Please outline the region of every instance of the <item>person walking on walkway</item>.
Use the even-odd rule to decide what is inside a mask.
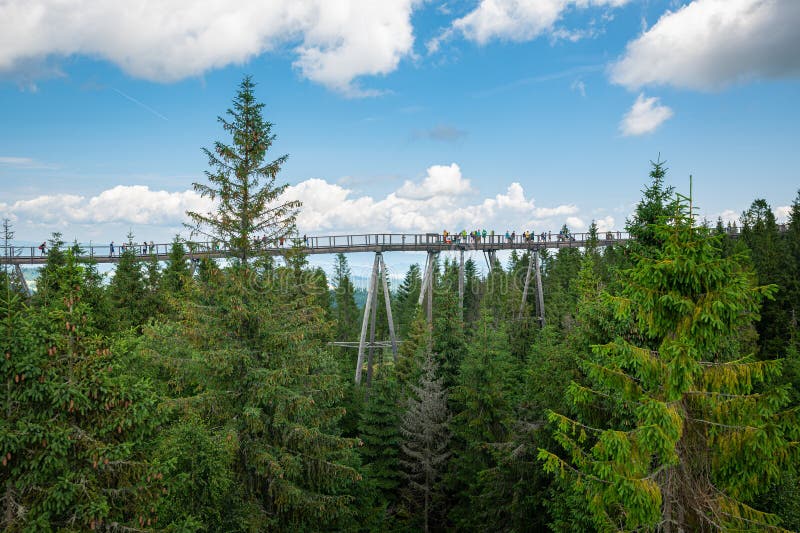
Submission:
[[[114,242],[113,239],[110,243],[110,252],[109,256],[112,257],[114,256],[115,246],[114,247]]]
[[[46,242],[42,242],[39,246],[38,249],[39,249],[42,256],[45,255],[46,251]]]

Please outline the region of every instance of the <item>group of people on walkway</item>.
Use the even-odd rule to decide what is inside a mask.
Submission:
[[[112,240],[109,245],[109,256],[112,257],[118,254],[121,255],[130,249],[135,253],[139,253],[143,255],[156,253],[156,246],[152,240],[148,243],[147,241],[143,241],[141,245],[133,243],[124,242],[116,248],[114,241]]]
[[[450,244],[472,243],[478,246],[482,241],[492,244],[501,244],[503,237],[506,242],[511,243],[518,242],[518,237],[515,230],[511,231],[507,230],[501,239],[498,235],[497,239],[494,229],[487,232],[487,229],[475,230],[468,232],[465,229],[460,232],[452,233],[445,229],[442,233],[443,239],[445,243]],[[554,239],[552,232],[542,232],[538,235],[531,231],[525,230],[521,235],[524,242],[550,242]],[[557,236],[558,241],[574,241],[576,237],[568,232],[559,232]],[[487,235],[489,239],[487,242]]]

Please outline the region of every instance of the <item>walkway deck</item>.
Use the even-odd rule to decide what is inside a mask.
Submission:
[[[276,243],[258,243],[257,252],[272,256],[282,256],[292,249],[293,243],[306,254],[322,254],[374,252],[420,252],[465,251],[495,252],[499,250],[525,250],[551,248],[584,247],[589,237],[589,233],[576,233],[566,236],[555,234],[538,235],[526,240],[521,234],[507,239],[504,234],[475,239],[470,237],[465,239],[433,233],[419,234],[397,234],[381,233],[375,234],[321,236],[308,236],[306,240],[299,239],[281,246]],[[32,265],[43,264],[47,261],[46,253],[39,252],[38,247],[0,246],[0,264]],[[205,242],[187,242],[186,247],[190,250],[186,257],[193,258],[207,257],[216,258],[226,258],[235,255],[233,251],[221,245]],[[101,263],[118,263],[120,258],[121,246],[115,246],[113,255],[109,245],[81,245],[83,253],[80,258]],[[159,261],[168,260],[171,243],[160,243],[145,248],[144,244],[134,244],[134,250],[138,256],[149,259],[154,256]],[[599,245],[604,246],[626,242],[631,238],[627,232],[608,232],[600,235]]]

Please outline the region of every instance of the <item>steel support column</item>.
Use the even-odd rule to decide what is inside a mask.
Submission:
[[[355,382],[360,384],[361,380],[362,368],[364,361],[364,353],[367,331],[371,310],[374,303],[377,278],[377,273],[379,266],[379,256],[376,254],[370,279],[362,324],[359,343],[357,362],[355,376]]]
[[[380,267],[382,275],[382,279],[386,309],[390,337],[394,361],[397,362],[398,353],[397,342],[393,320],[390,293],[387,279],[388,275],[382,254],[379,253]]]
[[[464,315],[464,288],[465,282],[464,253],[464,249],[460,250],[459,271],[458,285],[459,301],[459,307],[462,319]]]
[[[536,310],[541,327],[545,327],[545,313],[543,293],[541,274],[538,251],[534,251],[533,255],[535,266],[535,280],[537,288],[537,308]]]

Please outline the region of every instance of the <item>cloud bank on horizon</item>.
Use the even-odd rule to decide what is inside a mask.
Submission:
[[[308,179],[287,188],[284,200],[298,199],[304,202],[297,221],[300,233],[317,234],[371,233],[390,232],[407,233],[484,228],[501,232],[508,230],[557,230],[565,223],[574,231],[586,230],[589,222],[576,205],[566,204],[550,207],[538,206],[517,181],[509,184],[505,190],[484,198],[479,198],[468,179],[464,178],[458,165],[454,163],[449,165],[432,165],[420,181],[407,180],[395,190],[380,198],[358,194],[351,189],[317,178]],[[148,187],[119,185],[89,197],[70,194],[43,195],[9,204],[0,203],[0,215],[29,227],[36,227],[47,233],[65,227],[75,230],[101,224],[123,225],[127,227],[162,227],[166,233],[181,227],[187,210],[206,212],[214,209],[213,203],[192,190],[173,192],[152,190]],[[616,229],[612,215],[597,219],[600,231]]]

